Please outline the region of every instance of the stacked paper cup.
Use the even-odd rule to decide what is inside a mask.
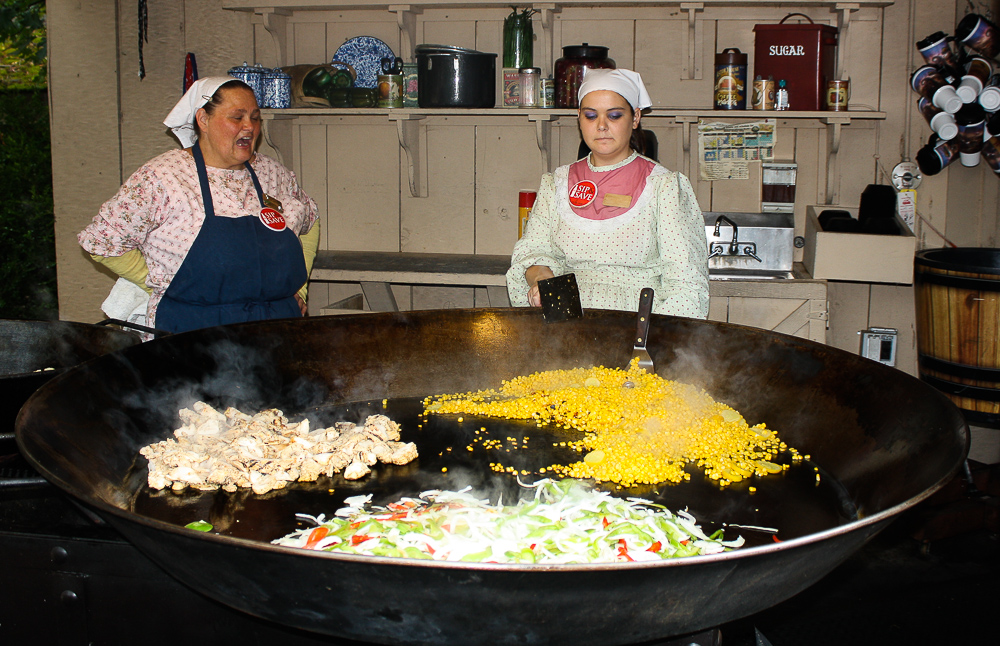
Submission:
[[[1000,51],[1000,28],[979,14],[969,14],[960,21],[953,37],[939,31],[915,43],[926,63],[911,74],[910,87],[919,94],[918,109],[928,122],[934,134],[917,156],[918,163],[925,174],[934,175],[956,159],[964,166],[971,167],[985,159],[994,172],[1000,175],[1000,78],[994,71],[994,59]]]

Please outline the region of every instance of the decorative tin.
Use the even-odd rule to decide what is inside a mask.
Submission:
[[[828,81],[826,95],[826,109],[832,111],[844,111],[848,110],[850,94],[850,83],[849,79],[835,79]]]
[[[404,76],[401,74],[382,74],[377,76],[377,86],[378,94],[377,107],[384,108],[402,108],[404,104],[403,91],[403,82]]]
[[[714,108],[718,110],[746,110],[746,102],[747,55],[736,48],[728,48],[715,56],[715,73]]]
[[[550,77],[544,79],[540,79],[540,107],[545,108],[551,108],[555,107],[555,80]]]
[[[415,63],[403,63],[403,107],[418,107],[418,65]]]
[[[764,79],[758,76],[754,81],[751,102],[751,106],[753,110],[775,110],[775,82],[772,78]]]
[[[520,107],[520,71],[516,68],[502,68],[502,103],[503,107]]]

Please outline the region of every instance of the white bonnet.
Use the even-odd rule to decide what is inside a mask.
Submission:
[[[210,101],[215,92],[224,84],[237,79],[231,76],[219,76],[215,77],[206,77],[198,80],[193,83],[173,108],[163,123],[172,130],[184,148],[191,147],[198,137],[194,124],[195,116],[198,110]]]
[[[640,75],[635,71],[624,69],[603,69],[585,68],[582,82],[578,91],[578,100],[582,102],[583,97],[588,93],[600,90],[608,90],[616,92],[628,101],[633,110],[641,110],[652,106],[652,102],[646,90]]]

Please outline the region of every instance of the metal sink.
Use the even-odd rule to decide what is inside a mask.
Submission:
[[[714,269],[710,267],[709,274],[710,280],[743,280],[747,281],[766,280],[786,280],[795,278],[793,272],[789,271],[775,271],[744,269]]]
[[[710,278],[720,280],[734,280],[787,279],[792,277],[794,250],[794,216],[788,213],[703,212],[708,248]]]

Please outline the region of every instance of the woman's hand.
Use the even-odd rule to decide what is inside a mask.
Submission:
[[[528,298],[530,307],[541,307],[541,302],[538,281],[553,278],[555,274],[548,266],[534,265],[525,270],[525,277],[529,287]]]
[[[308,310],[306,302],[302,298],[299,294],[295,294],[295,298],[297,302],[301,312],[302,316],[304,317],[308,315]]]

